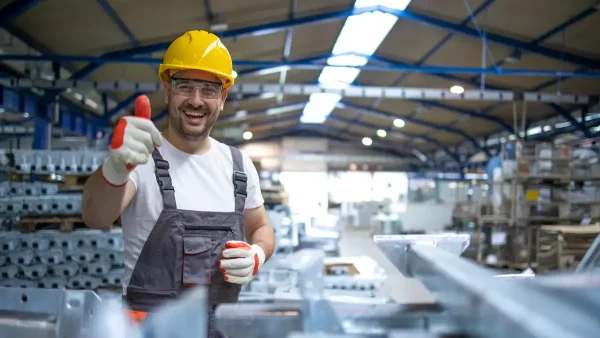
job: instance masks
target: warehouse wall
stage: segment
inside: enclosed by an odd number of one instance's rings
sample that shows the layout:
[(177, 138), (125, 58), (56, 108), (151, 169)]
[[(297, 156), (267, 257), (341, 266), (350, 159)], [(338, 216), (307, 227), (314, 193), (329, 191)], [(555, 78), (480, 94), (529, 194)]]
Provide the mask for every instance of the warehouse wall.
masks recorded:
[(429, 202), (415, 203), (408, 203), (405, 213), (400, 214), (400, 219), (405, 230), (423, 230), (430, 232), (442, 231), (444, 226), (451, 223), (452, 211), (455, 203), (451, 202), (438, 203), (434, 201), (427, 201)]

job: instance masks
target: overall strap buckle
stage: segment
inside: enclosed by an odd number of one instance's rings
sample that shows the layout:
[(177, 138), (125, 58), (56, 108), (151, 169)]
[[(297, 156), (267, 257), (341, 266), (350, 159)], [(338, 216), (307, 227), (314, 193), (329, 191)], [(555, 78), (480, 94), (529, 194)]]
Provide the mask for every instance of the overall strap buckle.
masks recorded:
[(155, 175), (159, 186), (162, 191), (170, 190), (168, 191), (174, 191), (174, 187), (173, 187), (169, 173), (170, 166), (168, 162), (164, 160), (160, 159), (155, 159)]
[(234, 196), (239, 194), (245, 196), (247, 196), (247, 179), (248, 181), (247, 175), (243, 172), (238, 171), (234, 171), (233, 173), (234, 189)]

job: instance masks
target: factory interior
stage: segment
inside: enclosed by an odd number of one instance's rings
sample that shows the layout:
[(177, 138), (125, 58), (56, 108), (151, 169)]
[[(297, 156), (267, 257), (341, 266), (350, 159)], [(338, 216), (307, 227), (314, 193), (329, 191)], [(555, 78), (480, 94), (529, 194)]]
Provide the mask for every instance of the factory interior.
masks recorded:
[(211, 0), (0, 0), (0, 337), (93, 338), (408, 337), (599, 337), (600, 327), (600, 93), (600, 0), (583, 0)]

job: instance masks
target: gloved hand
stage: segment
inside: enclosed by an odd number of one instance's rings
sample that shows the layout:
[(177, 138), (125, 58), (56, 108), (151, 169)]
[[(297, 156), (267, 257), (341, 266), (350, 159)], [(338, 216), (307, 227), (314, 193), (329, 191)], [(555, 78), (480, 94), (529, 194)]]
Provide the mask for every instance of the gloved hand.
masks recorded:
[(257, 245), (249, 245), (248, 243), (240, 241), (228, 241), (225, 245), (225, 249), (222, 253), (223, 259), (219, 261), (220, 268), (220, 272), (225, 274), (224, 280), (232, 283), (244, 285), (250, 282), (256, 275), (264, 263), (265, 259), (265, 254), (262, 248)]
[(101, 172), (105, 181), (112, 186), (119, 187), (125, 185), (128, 180), (130, 172), (134, 169), (136, 165), (148, 163), (147, 162), (155, 146), (160, 146), (162, 143), (162, 135), (151, 120), (151, 109), (148, 97), (144, 95), (140, 95), (136, 100), (135, 105), (135, 116), (128, 116), (121, 118), (114, 130), (111, 142), (109, 154), (102, 166)]

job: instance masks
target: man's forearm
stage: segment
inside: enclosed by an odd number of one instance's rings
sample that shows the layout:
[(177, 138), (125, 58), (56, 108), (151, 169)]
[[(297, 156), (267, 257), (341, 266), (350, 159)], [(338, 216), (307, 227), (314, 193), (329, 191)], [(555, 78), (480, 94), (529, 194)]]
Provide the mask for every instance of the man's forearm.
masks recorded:
[(265, 254), (265, 262), (272, 255), (275, 248), (275, 236), (272, 228), (267, 224), (265, 224), (254, 231), (250, 237), (250, 244), (255, 244), (260, 246), (263, 250)]
[(131, 199), (131, 189), (126, 186), (116, 188), (111, 186), (105, 182), (101, 175), (101, 168), (92, 174), (86, 182), (84, 188), (82, 202), (82, 216), (85, 223), (91, 228), (96, 228), (100, 229), (110, 227), (119, 216), (124, 207), (128, 204)]

